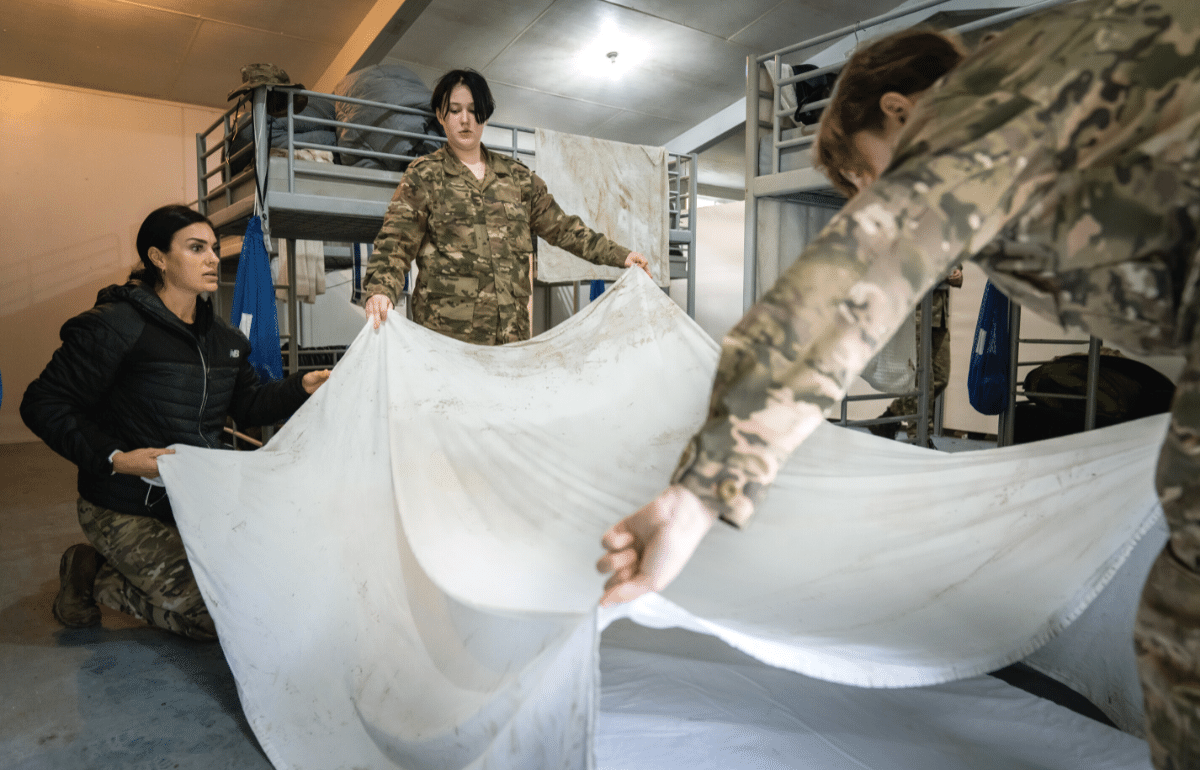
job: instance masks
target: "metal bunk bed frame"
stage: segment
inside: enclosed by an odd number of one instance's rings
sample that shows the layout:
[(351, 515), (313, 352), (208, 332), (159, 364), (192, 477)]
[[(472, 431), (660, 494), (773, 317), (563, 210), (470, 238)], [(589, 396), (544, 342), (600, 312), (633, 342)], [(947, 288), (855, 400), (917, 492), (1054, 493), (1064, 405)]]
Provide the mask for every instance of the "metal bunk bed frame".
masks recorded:
[[(786, 171), (781, 170), (781, 156), (784, 149), (812, 147), (816, 132), (784, 140), (782, 119), (794, 111), (783, 107), (782, 88), (842, 71), (842, 62), (783, 78), (783, 57), (866, 30), (894, 20), (949, 3), (954, 0), (927, 0), (755, 57), (747, 57), (745, 142), (746, 178), (745, 250), (743, 312), (758, 299), (758, 198), (776, 198), (828, 204), (830, 184), (822, 174), (810, 166)], [(843, 397), (839, 424), (846, 426), (867, 426), (916, 418), (918, 423), (917, 444), (927, 444), (930, 408), (934, 409), (934, 434), (941, 435), (942, 396), (934, 406), (928, 403), (931, 368), (931, 293), (923, 298), (916, 391)], [(917, 396), (919, 406), (917, 415), (852, 421), (847, 419), (848, 403), (858, 401), (892, 399), (901, 396)], [(1013, 329), (1011, 338), (1009, 407), (1001, 416), (997, 443), (1013, 442), (1017, 365), (1017, 350), (1019, 341), (1034, 344), (1043, 340), (1019, 340), (1020, 306), (1010, 301)], [(951, 29), (959, 35), (1005, 22), (1072, 1), (1070, 0), (1041, 0), (1016, 9), (1002, 11)], [(1085, 430), (1094, 427), (1099, 340), (1090, 340)], [(760, 117), (759, 72), (764, 65), (772, 71), (771, 122), (765, 126)], [(770, 129), (770, 173), (759, 174), (760, 129)], [(805, 104), (806, 111), (820, 110), (829, 104), (828, 99)]]
[[(402, 173), (296, 160), (296, 149), (324, 150), (347, 155), (412, 162), (416, 156), (296, 141), (296, 120), (311, 126), (346, 127), (420, 141), (445, 142), (445, 137), (296, 115), (295, 96), (315, 97), (430, 118), (427, 111), (367, 100), (303, 90), (260, 86), (251, 93), (249, 111), (242, 113), (239, 102), (196, 136), (197, 180), (197, 209), (211, 219), (219, 235), (241, 235), (255, 210), (255, 190), (259, 191), (263, 216), (271, 235), (286, 241), (288, 276), (296, 275), (295, 240), (302, 239), (356, 243), (373, 243)], [(695, 295), (697, 155), (669, 153), (668, 183), (669, 250), (680, 252), (670, 258), (671, 278), (687, 280), (687, 313), (694, 317)], [(267, 117), (267, 95), (272, 89), (286, 96), (286, 157), (272, 159)], [(300, 371), (298, 303), (294, 280), (286, 286), (287, 331), (280, 336), (287, 341), (287, 372)], [(489, 128), (512, 132), (509, 146), (489, 145), (489, 149), (516, 157), (536, 155), (533, 150), (522, 146), (521, 137), (532, 135), (532, 128), (489, 122)], [(251, 143), (235, 152), (232, 139), (246, 129), (251, 131)], [(235, 172), (233, 165), (247, 159), (247, 167)], [(576, 310), (578, 306), (579, 282), (575, 282)], [(318, 351), (328, 357), (329, 348)]]

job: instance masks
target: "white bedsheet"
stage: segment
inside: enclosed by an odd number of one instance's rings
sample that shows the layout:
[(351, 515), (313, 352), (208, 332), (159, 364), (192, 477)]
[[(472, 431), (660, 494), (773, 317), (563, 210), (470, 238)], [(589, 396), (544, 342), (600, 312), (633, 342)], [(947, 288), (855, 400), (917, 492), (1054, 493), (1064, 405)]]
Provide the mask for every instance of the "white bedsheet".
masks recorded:
[(880, 687), (927, 685), (971, 676), (1022, 658), (1082, 611), (1158, 515), (1150, 475), (1166, 421), (1152, 419), (1043, 444), (947, 456), (826, 425), (792, 459), (751, 526), (741, 533), (719, 525), (668, 592), (601, 615), (594, 609), (603, 579), (592, 571), (601, 532), (664, 486), (685, 440), (702, 420), (718, 350), (641, 271), (628, 271), (615, 288), (570, 321), (526, 344), (477, 348), (434, 334), (393, 314), (381, 332), (364, 329), (329, 381), (263, 450), (242, 454), (183, 447), (159, 462), (190, 558), (214, 618), (250, 723), (276, 768), (580, 768), (593, 766), (598, 628), (623, 614), (649, 626), (675, 625), (712, 634), (766, 663), (835, 682)]
[(596, 742), (597, 765), (604, 770), (1101, 770), (1151, 770), (1146, 742), (986, 676), (919, 688), (869, 689), (833, 684), (762, 664), (728, 649), (715, 640), (676, 630), (657, 632), (618, 625), (605, 632), (601, 650), (602, 692)]

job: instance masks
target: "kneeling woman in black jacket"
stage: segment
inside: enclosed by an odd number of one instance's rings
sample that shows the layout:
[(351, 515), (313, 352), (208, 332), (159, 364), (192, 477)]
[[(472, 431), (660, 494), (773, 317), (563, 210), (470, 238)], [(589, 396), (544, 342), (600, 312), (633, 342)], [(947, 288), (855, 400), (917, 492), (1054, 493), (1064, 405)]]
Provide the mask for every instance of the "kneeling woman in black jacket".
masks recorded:
[(74, 545), (65, 552), (60, 563), (61, 587), (53, 606), (54, 618), (71, 627), (93, 626), (100, 622), (99, 602), (162, 628), (197, 639), (216, 639), (214, 625), (194, 580), (158, 471), (157, 460), (174, 443), (216, 448), (228, 415), (244, 426), (272, 424), (289, 416), (330, 376), (325, 370), (262, 385), (248, 360), (250, 345), (245, 336), (213, 313), (211, 302), (199, 294), (217, 290), (218, 260), (214, 230), (206, 217), (186, 207), (173, 204), (150, 213), (136, 236), (141, 263), (125, 285), (101, 289), (95, 307), (69, 320), (59, 332), (63, 343), (40, 376), (27, 387), (20, 409), (24, 423), (57, 452), (78, 466), (78, 518), (91, 545)]

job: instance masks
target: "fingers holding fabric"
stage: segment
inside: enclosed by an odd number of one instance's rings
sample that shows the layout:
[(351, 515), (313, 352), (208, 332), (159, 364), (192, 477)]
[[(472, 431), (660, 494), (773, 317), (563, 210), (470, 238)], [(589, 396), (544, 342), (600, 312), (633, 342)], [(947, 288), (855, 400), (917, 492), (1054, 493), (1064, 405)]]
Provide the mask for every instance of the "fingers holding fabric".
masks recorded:
[(646, 257), (640, 253), (631, 251), (626, 258), (625, 263), (625, 267), (639, 267), (643, 269), (647, 275), (654, 278), (648, 266), (648, 261)]
[(141, 448), (125, 452), (118, 452), (112, 456), (112, 469), (116, 473), (139, 476), (147, 478), (155, 478), (159, 476), (158, 457), (163, 455), (175, 453), (173, 449), (161, 448)]
[(371, 295), (366, 302), (364, 306), (368, 320), (372, 323), (374, 329), (378, 329), (381, 323), (386, 321), (388, 312), (394, 308), (392, 301), (386, 296), (381, 294)]

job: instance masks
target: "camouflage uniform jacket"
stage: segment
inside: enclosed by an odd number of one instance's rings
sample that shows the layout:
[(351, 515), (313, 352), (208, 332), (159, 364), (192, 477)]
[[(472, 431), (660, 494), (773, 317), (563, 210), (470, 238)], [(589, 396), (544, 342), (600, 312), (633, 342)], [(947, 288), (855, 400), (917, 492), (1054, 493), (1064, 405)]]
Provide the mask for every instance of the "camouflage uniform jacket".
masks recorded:
[(1023, 20), (978, 50), (924, 94), (900, 141), (892, 163), (876, 183), (853, 199), (726, 337), (715, 380), (708, 420), (684, 452), (674, 477), (730, 524), (744, 523), (789, 454), (840, 400), (849, 382), (892, 335), (923, 294), (962, 260), (975, 260), (1006, 293), (1040, 314), (1126, 347), (1148, 351), (1179, 351), (1196, 326), (1200, 217), (1200, 18), (1193, 0), (1108, 0), (1072, 4)]
[(531, 334), (530, 305), (535, 235), (593, 263), (622, 267), (630, 250), (589, 229), (578, 217), (563, 213), (541, 179), (520, 162), (482, 149), (488, 169), (481, 181), (445, 147), (411, 163), (396, 191), (375, 244), (364, 286), (364, 297), (382, 293), (395, 303), (402, 293), (404, 277), (414, 259), (420, 268), (413, 292), (413, 317), (417, 324), (470, 343), (493, 345), (528, 339)]

